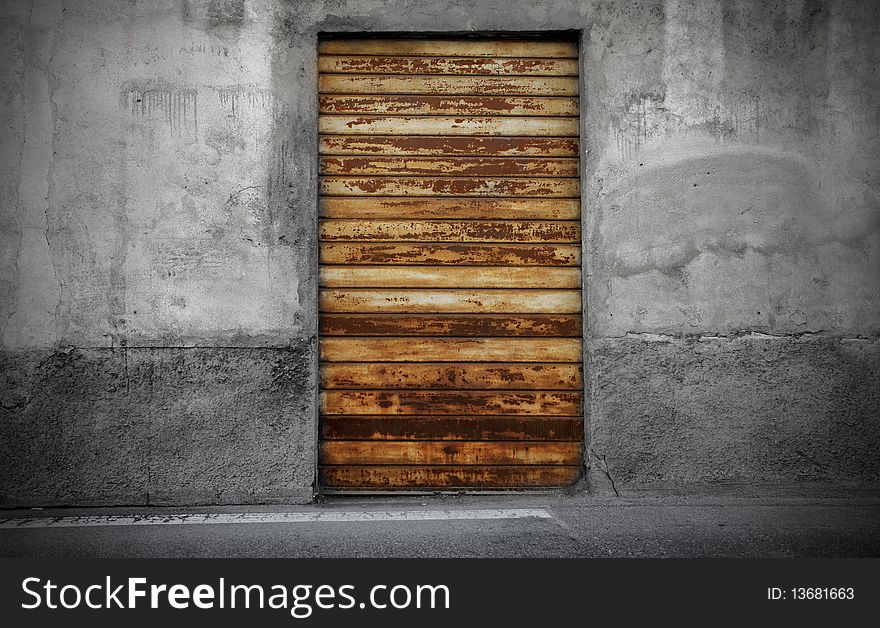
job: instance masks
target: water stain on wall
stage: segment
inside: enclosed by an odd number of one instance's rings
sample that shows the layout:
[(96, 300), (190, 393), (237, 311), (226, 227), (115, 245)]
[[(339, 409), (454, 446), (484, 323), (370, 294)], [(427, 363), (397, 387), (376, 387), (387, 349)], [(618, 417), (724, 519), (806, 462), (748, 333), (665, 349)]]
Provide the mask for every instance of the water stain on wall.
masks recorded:
[(220, 106), (227, 116), (235, 118), (254, 111), (271, 111), (273, 121), (277, 120), (286, 114), (286, 108), (271, 90), (249, 86), (233, 86), (226, 88), (220, 88), (216, 90), (219, 98)]
[(171, 133), (181, 136), (188, 131), (198, 135), (198, 91), (194, 88), (188, 88), (171, 90), (167, 89), (147, 89), (131, 86), (124, 91), (124, 102), (132, 117), (139, 117), (145, 119), (157, 119), (164, 120)]

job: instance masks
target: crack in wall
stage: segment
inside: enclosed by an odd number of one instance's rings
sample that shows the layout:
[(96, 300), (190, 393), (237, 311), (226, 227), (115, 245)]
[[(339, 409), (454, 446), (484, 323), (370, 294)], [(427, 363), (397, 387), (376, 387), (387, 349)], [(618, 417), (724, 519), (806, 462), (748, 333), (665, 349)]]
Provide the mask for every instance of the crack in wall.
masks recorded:
[[(50, 131), (47, 150), (49, 157), (46, 166), (46, 177), (44, 202), (45, 238), (48, 256), (57, 289), (57, 299), (54, 309), (53, 317), (54, 329), (54, 339), (57, 344), (59, 336), (58, 326), (59, 312), (63, 302), (63, 284), (52, 256), (53, 249), (50, 237), (51, 227), (51, 219), (50, 214), (55, 162), (54, 158), (57, 132), (57, 105), (53, 98), (55, 77), (51, 74), (51, 69), (55, 56), (60, 35), (63, 15), (66, 10), (64, 3), (60, 2), (55, 21), (50, 27), (52, 33), (47, 38), (47, 59), (42, 65), (34, 58), (31, 65), (41, 71), (46, 83), (46, 94), (50, 115)], [(33, 26), (33, 8), (31, 8), (30, 23)]]
[(57, 343), (59, 313), (63, 301), (61, 280), (54, 260), (51, 239), (51, 196), (54, 162), (54, 152), (57, 114), (52, 96), (55, 79), (49, 70), (54, 58), (64, 7), (60, 5), (32, 5), (21, 31), (20, 43), (23, 57), (22, 75), (23, 137), (19, 155), (19, 178), (16, 193), (19, 239), (14, 265), (17, 282), (13, 303), (3, 329), (3, 344), (12, 347)]
[(617, 490), (615, 481), (610, 472), (605, 455), (599, 455), (591, 446), (588, 453), (595, 458), (597, 467), (606, 477), (610, 483), (615, 496), (619, 497), (620, 495), (618, 490)]
[[(22, 213), (22, 203), (21, 188), (20, 183), (15, 189), (15, 212), (18, 219), (19, 239), (13, 257), (13, 277), (20, 277), (21, 269), (19, 264), (22, 247), (22, 242), (24, 230), (24, 221)], [(4, 339), (7, 330), (17, 311), (17, 289), (14, 297), (9, 299), (9, 309), (0, 334), (0, 342)], [(25, 135), (23, 130), (21, 140), (21, 148), (18, 153), (18, 158), (16, 166), (16, 171), (21, 178), (24, 151)], [(20, 85), (24, 84), (25, 78), (24, 59), (22, 59), (22, 68), (18, 75)], [(17, 45), (23, 49), (24, 45), (23, 38), (23, 29), (19, 28)], [(23, 107), (24, 99), (20, 92), (18, 97)]]
[(54, 191), (55, 151), (59, 131), (57, 123), (58, 117), (58, 106), (54, 98), (56, 78), (51, 71), (60, 39), (64, 16), (67, 9), (64, 1), (60, 0), (55, 22), (52, 27), (53, 35), (45, 68), (43, 69), (46, 76), (48, 101), (51, 115), (51, 134), (48, 147), (51, 152), (46, 175), (46, 196), (45, 200), (46, 236), (49, 258), (57, 288), (57, 300), (54, 310), (54, 319), (55, 343), (57, 344), (61, 336), (59, 329), (59, 320), (64, 298), (64, 283), (58, 271), (58, 267), (53, 257), (53, 249), (49, 235), (50, 229), (50, 217), (51, 199)]

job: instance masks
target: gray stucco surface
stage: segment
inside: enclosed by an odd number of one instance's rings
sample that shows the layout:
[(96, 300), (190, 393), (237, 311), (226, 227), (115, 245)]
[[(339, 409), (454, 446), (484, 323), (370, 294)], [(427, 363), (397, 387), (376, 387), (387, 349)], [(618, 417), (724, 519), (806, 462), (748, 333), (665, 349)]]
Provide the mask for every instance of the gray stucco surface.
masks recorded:
[(709, 337), (694, 338), (642, 337), (595, 341), (590, 376), (592, 388), (590, 456), (595, 484), (622, 494), (659, 494), (680, 492), (683, 487), (695, 487), (708, 494), (749, 494), (832, 495), (876, 492), (880, 469), (877, 409), (880, 404), (880, 358), (877, 341), (773, 337), (751, 334), (733, 338)]
[(41, 504), (145, 504), (288, 503), (311, 499), (315, 454), (312, 422), (305, 419), (311, 410), (313, 385), (308, 366), (313, 348), (306, 344), (285, 349), (103, 349), (17, 352), (4, 358), (4, 407), (11, 409), (0, 426), (4, 455), (0, 461), (3, 504), (32, 504), (37, 494)]
[(312, 495), (316, 441), (316, 43), (320, 32), (578, 32), (582, 47), (582, 159), (587, 380), (587, 489), (600, 493), (836, 494), (880, 491), (880, 356), (880, 43), (880, 9), (874, 2), (648, 1), (405, 1), (166, 0), (155, 2), (20, 0), (0, 6), (0, 93), (0, 335), (3, 357), (0, 391), (0, 501), (3, 505), (303, 501)]

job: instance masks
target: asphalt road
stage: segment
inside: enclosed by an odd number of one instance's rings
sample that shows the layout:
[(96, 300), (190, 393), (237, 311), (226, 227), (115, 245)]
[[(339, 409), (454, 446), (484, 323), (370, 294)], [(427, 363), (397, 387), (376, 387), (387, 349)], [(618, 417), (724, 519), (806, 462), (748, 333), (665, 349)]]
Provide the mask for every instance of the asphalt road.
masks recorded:
[[(749, 499), (667, 498), (615, 499), (549, 494), (518, 496), (514, 495), (376, 498), (335, 498), (307, 506), (76, 509), (0, 511), (0, 529), (0, 556), (5, 557), (880, 557), (880, 499)], [(103, 525), (100, 518), (87, 527), (46, 525), (45, 518), (112, 515), (163, 516), (197, 513), (292, 513), (284, 516), (342, 519), (333, 521), (319, 520), (259, 522), (264, 515), (250, 516), (250, 522), (179, 525)], [(463, 511), (479, 514), (494, 509), (539, 509), (542, 516), (455, 519)], [(450, 519), (418, 520), (419, 514), (448, 511)], [(19, 520), (35, 518), (37, 527), (22, 527)], [(386, 520), (390, 518), (405, 516), (408, 520)]]

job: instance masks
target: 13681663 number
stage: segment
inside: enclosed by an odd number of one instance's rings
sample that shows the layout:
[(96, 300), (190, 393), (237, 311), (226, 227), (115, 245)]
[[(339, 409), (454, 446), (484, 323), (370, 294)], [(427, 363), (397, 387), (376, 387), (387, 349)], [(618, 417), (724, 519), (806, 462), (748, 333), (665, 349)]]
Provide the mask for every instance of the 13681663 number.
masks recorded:
[(799, 600), (850, 600), (854, 599), (854, 589), (843, 587), (794, 587), (790, 589), (792, 599)]

